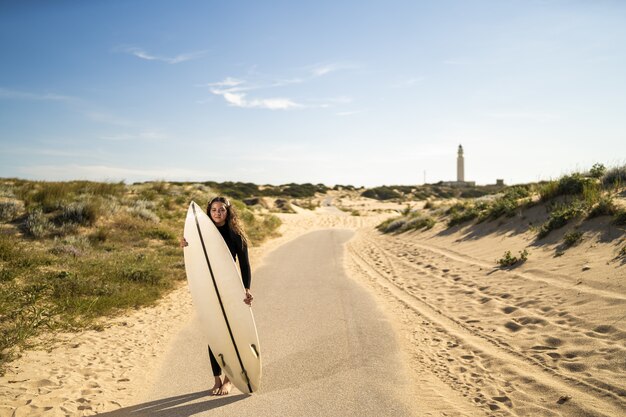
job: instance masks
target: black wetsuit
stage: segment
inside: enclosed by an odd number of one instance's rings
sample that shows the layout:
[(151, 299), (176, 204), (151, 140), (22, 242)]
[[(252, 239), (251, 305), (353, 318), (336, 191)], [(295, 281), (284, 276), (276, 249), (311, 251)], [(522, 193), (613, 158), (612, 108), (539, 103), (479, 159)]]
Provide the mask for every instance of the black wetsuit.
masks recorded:
[[(248, 248), (242, 237), (230, 229), (226, 223), (225, 225), (217, 227), (228, 247), (232, 255), (234, 260), (238, 259), (240, 268), (242, 281), (245, 288), (249, 290), (251, 282), (251, 272), (248, 254)], [(212, 370), (214, 376), (221, 376), (221, 368), (219, 364), (211, 351), (210, 347), (208, 347)]]

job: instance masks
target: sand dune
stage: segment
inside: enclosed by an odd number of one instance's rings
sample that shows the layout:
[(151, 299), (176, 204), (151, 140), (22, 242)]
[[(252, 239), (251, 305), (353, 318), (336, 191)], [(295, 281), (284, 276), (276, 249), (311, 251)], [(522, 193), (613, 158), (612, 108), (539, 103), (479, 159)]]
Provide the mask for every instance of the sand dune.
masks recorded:
[[(445, 229), (442, 225), (426, 232), (384, 236), (373, 228), (393, 210), (401, 210), (402, 206), (357, 198), (339, 201), (337, 193), (314, 212), (296, 208), (297, 214), (280, 214), (282, 236), (252, 250), (252, 264), (258, 268), (267, 253), (290, 240), (312, 230), (328, 228), (352, 229), (358, 232), (348, 245), (345, 267), (350, 276), (374, 293), (382, 308), (392, 317), (412, 372), (413, 383), (420, 387), (419, 401), (429, 405), (432, 415), (485, 416), (617, 416), (626, 414), (626, 329), (625, 263), (616, 258), (616, 246), (598, 224), (590, 225), (582, 243), (555, 257), (556, 241), (536, 245), (532, 235), (514, 223)], [(141, 395), (141, 386), (149, 386), (153, 373), (174, 334), (192, 315), (191, 300), (184, 285), (156, 306), (111, 321), (103, 331), (64, 335), (46, 350), (26, 351), (0, 380), (0, 417), (25, 416), (89, 415), (131, 405), (128, 401)], [(496, 261), (506, 249), (515, 253), (526, 248), (530, 251), (528, 262), (514, 269), (496, 269)], [(353, 216), (332, 206), (339, 203), (359, 213)]]
[(417, 373), (432, 373), (486, 413), (499, 411), (507, 415), (532, 416), (623, 415), (626, 409), (624, 375), (626, 360), (625, 335), (623, 321), (626, 312), (623, 265), (614, 261), (610, 245), (597, 242), (588, 243), (560, 258), (555, 258), (551, 248), (534, 248), (527, 264), (512, 270), (495, 269), (495, 261), (506, 250), (528, 246), (529, 236), (523, 234), (463, 240), (463, 229), (450, 233), (436, 228), (430, 232), (387, 236), (365, 229), (349, 244), (351, 256), (347, 262), (354, 275), (369, 281), (394, 310), (408, 350), (414, 352), (413, 367)]

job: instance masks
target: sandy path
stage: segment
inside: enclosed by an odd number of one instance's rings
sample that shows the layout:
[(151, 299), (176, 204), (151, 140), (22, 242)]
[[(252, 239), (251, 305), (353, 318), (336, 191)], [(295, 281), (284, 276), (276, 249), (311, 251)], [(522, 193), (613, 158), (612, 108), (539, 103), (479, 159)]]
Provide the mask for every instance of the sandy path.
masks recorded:
[[(193, 315), (193, 307), (186, 285), (182, 284), (180, 288), (174, 291), (155, 306), (132, 312), (106, 322), (103, 331), (90, 331), (57, 335), (56, 340), (40, 340), (38, 349), (23, 352), (21, 357), (10, 364), (5, 375), (0, 378), (0, 417), (41, 416), (82, 416), (114, 410), (132, 404), (135, 399), (145, 394), (145, 387), (150, 387), (155, 379), (155, 367), (163, 360), (170, 342), (188, 322)], [(255, 269), (262, 266), (265, 255), (285, 243), (309, 231), (332, 227), (352, 229), (368, 224), (376, 223), (377, 219), (349, 216), (333, 207), (324, 207), (313, 212), (297, 209), (300, 213), (279, 215), (282, 219), (281, 236), (251, 250), (251, 263)]]
[(341, 257), (344, 243), (354, 232), (338, 229), (328, 229), (310, 233), (282, 246), (268, 256), (266, 264), (255, 272), (256, 305), (255, 310), (264, 361), (264, 372), (261, 390), (251, 397), (236, 393), (227, 399), (205, 395), (212, 382), (205, 346), (198, 323), (194, 321), (174, 340), (154, 386), (141, 404), (102, 415), (113, 417), (138, 416), (158, 416), (185, 417), (190, 415), (205, 416), (274, 416), (278, 415), (301, 416), (366, 416), (387, 415), (402, 416), (423, 415), (416, 401), (414, 388), (407, 374), (392, 327), (372, 296), (361, 285), (345, 276)]

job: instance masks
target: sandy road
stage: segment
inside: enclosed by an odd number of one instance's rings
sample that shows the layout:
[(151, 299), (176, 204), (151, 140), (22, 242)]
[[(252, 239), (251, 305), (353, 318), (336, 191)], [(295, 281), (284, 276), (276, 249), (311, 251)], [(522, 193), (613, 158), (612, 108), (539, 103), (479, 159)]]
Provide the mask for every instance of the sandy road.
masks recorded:
[(212, 380), (207, 354), (195, 319), (175, 337), (159, 372), (160, 376), (146, 397), (133, 406), (100, 415), (113, 417), (132, 416), (169, 416), (173, 417), (234, 415), (267, 416), (336, 416), (424, 415), (418, 407), (410, 380), (390, 324), (370, 293), (345, 275), (342, 259), (344, 243), (353, 235), (352, 231), (335, 229), (312, 232), (287, 243), (268, 255), (264, 265), (256, 270), (253, 285), (256, 301), (254, 310), (261, 341), (264, 372), (261, 391), (251, 396), (235, 393), (225, 397), (213, 397), (208, 395)]

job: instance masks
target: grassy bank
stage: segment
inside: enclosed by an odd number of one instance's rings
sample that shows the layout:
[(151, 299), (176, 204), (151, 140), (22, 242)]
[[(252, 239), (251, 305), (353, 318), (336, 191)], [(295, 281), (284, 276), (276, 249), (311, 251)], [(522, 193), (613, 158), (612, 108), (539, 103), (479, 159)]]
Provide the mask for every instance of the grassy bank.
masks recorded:
[[(122, 183), (68, 182), (39, 182), (14, 179), (0, 179), (0, 366), (13, 358), (19, 349), (28, 346), (38, 334), (100, 327), (102, 318), (152, 304), (173, 288), (177, 282), (185, 279), (182, 252), (178, 245), (188, 204), (192, 199), (204, 206), (209, 198), (218, 194), (227, 194), (216, 184), (180, 184), (161, 182), (126, 185)], [(257, 245), (276, 232), (281, 220), (269, 213), (250, 208), (240, 201), (233, 200), (240, 212), (252, 245)]]
[[(550, 181), (503, 188), (498, 193), (477, 198), (457, 199), (453, 204), (447, 201), (427, 202), (422, 210), (407, 210), (399, 216), (389, 219), (378, 226), (383, 233), (400, 233), (412, 230), (425, 230), (431, 228), (437, 222), (446, 224), (447, 228), (493, 221), (503, 222), (508, 218), (516, 217), (528, 220), (533, 216), (534, 220), (526, 222), (528, 230), (535, 233), (536, 240), (540, 241), (548, 236), (554, 231), (572, 223), (579, 225), (594, 218), (604, 216), (610, 218), (610, 224), (623, 228), (626, 224), (626, 166), (607, 169), (597, 163), (587, 172), (575, 173)], [(564, 236), (564, 247), (572, 246), (582, 239), (582, 232), (571, 231)], [(533, 209), (535, 214), (529, 214)]]

